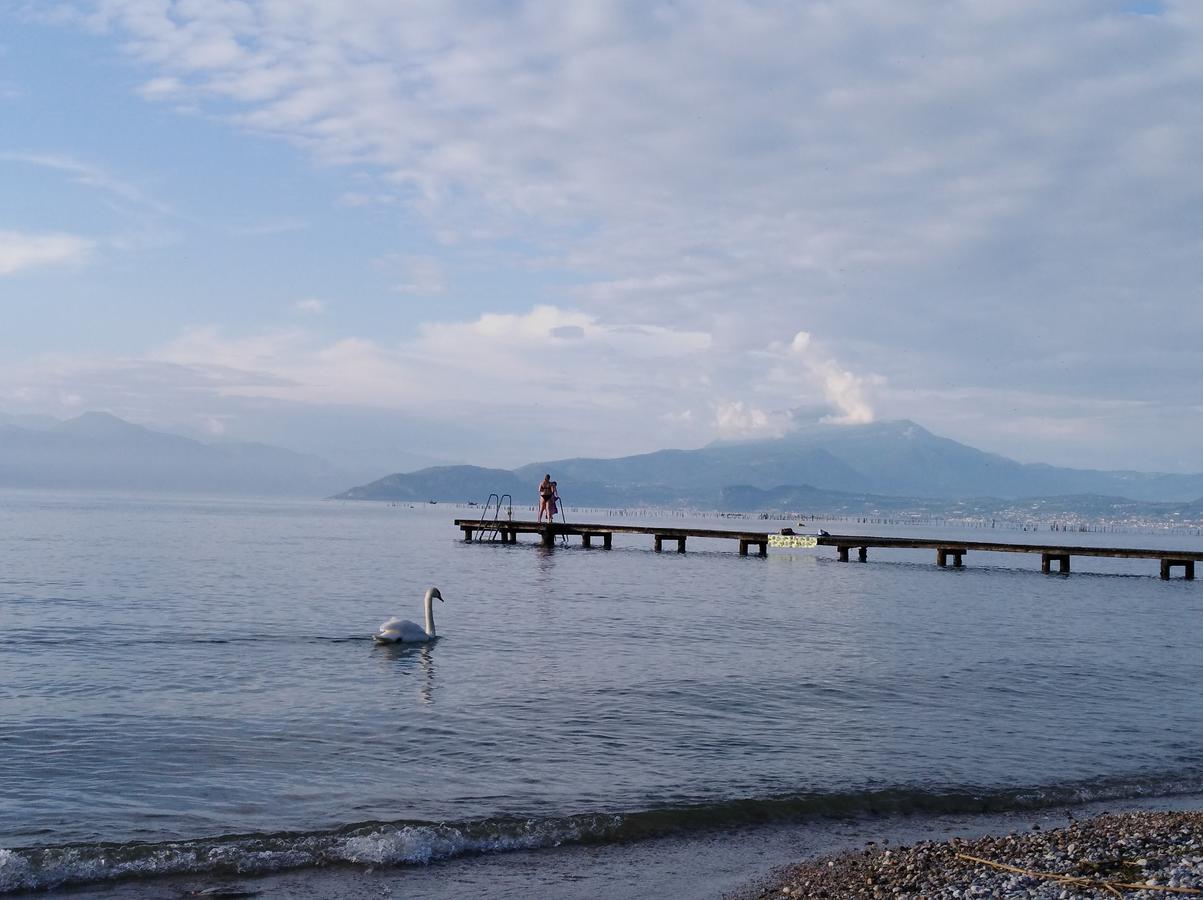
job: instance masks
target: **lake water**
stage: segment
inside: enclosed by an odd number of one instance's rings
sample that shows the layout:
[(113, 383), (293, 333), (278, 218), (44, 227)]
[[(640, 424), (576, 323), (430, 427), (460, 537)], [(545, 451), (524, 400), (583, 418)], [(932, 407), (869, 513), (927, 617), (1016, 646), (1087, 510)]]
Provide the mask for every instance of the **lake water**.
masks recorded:
[[(139, 896), (166, 876), (199, 879), (306, 871), (353, 880), (370, 871), (421, 872), (425, 888), (464, 871), (438, 862), (522, 855), (527, 882), (497, 896), (538, 896), (541, 876), (565, 867), (564, 854), (640, 847), (690, 834), (733, 834), (766, 822), (802, 823), (886, 813), (940, 815), (1198, 792), (1203, 778), (1203, 582), (1161, 581), (1154, 561), (1074, 559), (1072, 576), (1040, 575), (1038, 556), (968, 554), (965, 570), (937, 569), (933, 552), (872, 551), (869, 564), (838, 563), (833, 549), (771, 550), (768, 559), (737, 556), (733, 542), (691, 540), (688, 554), (653, 553), (649, 536), (616, 536), (614, 549), (465, 544), (450, 520), (466, 511), (450, 506), (128, 498), (9, 493), (0, 504), (0, 891), (67, 886)], [(421, 621), (423, 591), (440, 587), (437, 644), (408, 648), (375, 645), (368, 636), (390, 615)], [(1195, 547), (1190, 537), (1059, 535), (1068, 542)], [(1059, 536), (972, 531), (967, 539), (1051, 540)], [(780, 522), (739, 522), (732, 527), (776, 530)]]

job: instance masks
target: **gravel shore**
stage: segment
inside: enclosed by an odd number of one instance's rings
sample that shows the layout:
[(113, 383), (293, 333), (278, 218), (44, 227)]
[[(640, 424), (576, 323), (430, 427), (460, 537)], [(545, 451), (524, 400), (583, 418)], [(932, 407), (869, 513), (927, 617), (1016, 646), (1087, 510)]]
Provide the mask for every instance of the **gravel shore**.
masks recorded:
[(1036, 824), (1030, 831), (966, 840), (921, 842), (904, 848), (870, 843), (865, 849), (815, 860), (781, 870), (774, 879), (746, 896), (760, 900), (788, 898), (925, 898), (931, 900), (996, 897), (1059, 900), (1066, 898), (1164, 898), (1203, 896), (1203, 812), (1111, 812), (1046, 831)]

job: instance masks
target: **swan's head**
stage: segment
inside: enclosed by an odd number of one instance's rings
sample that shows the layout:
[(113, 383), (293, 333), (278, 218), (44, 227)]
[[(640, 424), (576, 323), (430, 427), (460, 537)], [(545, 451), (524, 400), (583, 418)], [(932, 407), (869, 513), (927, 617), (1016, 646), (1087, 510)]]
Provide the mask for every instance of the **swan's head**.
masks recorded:
[(427, 592), (427, 597), (431, 599), (437, 599), (442, 602), (444, 601), (440, 591), (437, 587), (430, 587)]

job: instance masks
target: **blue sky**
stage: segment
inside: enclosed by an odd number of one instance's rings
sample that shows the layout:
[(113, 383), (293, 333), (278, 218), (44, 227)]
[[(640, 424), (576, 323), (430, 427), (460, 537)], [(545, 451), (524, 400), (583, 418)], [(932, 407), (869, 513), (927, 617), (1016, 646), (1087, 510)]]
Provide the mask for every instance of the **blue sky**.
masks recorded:
[(804, 422), (911, 418), (942, 434), (1024, 460), (1119, 468), (1200, 471), (1203, 201), (1203, 10), (1189, 2), (792, 2), (411, 3), (299, 0), (0, 2), (0, 412), (67, 417), (92, 408), (209, 439), (263, 439), (386, 470), (439, 458), (505, 466), (558, 455), (608, 455), (783, 433)]

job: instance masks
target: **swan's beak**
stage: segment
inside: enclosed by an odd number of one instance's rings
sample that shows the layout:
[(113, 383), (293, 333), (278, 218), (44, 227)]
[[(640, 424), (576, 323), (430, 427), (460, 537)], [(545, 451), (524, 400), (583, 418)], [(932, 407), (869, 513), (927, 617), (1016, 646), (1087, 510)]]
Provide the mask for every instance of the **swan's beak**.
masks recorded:
[(432, 591), (432, 597), (437, 599), (442, 602), (444, 602), (440, 591), (437, 588)]

